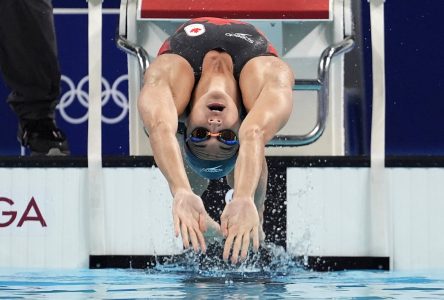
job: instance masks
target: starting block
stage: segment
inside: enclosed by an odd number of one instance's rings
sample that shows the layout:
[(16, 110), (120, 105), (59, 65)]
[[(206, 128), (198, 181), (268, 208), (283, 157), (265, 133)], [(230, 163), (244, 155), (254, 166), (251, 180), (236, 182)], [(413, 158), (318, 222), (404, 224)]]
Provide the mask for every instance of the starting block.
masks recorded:
[(121, 0), (120, 16), (117, 40), (117, 45), (128, 54), (130, 114), (130, 155), (153, 155), (137, 111), (137, 100), (143, 81), (144, 72), (155, 57), (163, 41), (188, 19), (199, 17), (218, 17), (244, 20), (254, 25), (262, 31), (275, 47), (279, 54), (293, 69), (296, 77), (294, 88), (294, 111), (288, 123), (268, 145), (266, 155), (343, 155), (345, 147), (344, 125), (344, 67), (343, 56), (336, 57), (352, 49), (354, 45), (351, 0), (284, 0), (272, 3), (264, 0), (248, 1), (222, 0), (197, 0), (193, 1), (171, 0), (167, 1), (139, 0)]

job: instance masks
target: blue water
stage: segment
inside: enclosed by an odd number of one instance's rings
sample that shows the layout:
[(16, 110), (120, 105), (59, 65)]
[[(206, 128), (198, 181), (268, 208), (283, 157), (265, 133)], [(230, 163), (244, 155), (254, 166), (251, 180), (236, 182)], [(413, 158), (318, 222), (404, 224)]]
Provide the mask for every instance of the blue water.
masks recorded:
[(52, 271), (45, 270), (35, 271), (6, 270), (0, 271), (0, 299), (161, 299), (277, 299), (284, 298), (307, 299), (444, 299), (444, 274), (391, 272), (377, 271), (356, 271), (321, 273), (298, 270), (294, 270), (286, 275), (258, 274), (243, 276), (239, 274), (227, 274), (223, 276), (200, 275), (193, 272), (170, 272), (131, 270), (102, 269), (102, 270)]
[(351, 271), (322, 273), (306, 271), (301, 269), (294, 269), (286, 274), (246, 273), (230, 273), (213, 275), (207, 274), (199, 274), (193, 271), (127, 270), (104, 269), (96, 270), (57, 271), (53, 270), (0, 270), (0, 299), (279, 299), (283, 298), (306, 299), (444, 299), (444, 273), (418, 272), (412, 273), (377, 271)]
[(0, 269), (0, 299), (280, 299), (284, 298), (293, 299), (444, 299), (444, 271), (423, 272), (353, 271), (331, 272), (315, 272), (306, 270), (284, 255), (277, 255), (265, 265), (260, 263), (261, 259), (252, 259), (239, 266), (231, 266), (212, 258), (208, 259), (191, 254), (180, 261), (172, 261), (151, 269), (142, 270), (120, 269), (80, 270), (36, 270)]

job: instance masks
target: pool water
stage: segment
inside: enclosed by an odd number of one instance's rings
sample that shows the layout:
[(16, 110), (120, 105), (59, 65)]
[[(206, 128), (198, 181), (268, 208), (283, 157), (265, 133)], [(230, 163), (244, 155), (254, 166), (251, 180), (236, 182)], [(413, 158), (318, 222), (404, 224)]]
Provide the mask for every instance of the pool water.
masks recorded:
[(306, 270), (284, 254), (275, 255), (273, 259), (265, 264), (261, 264), (261, 257), (254, 257), (239, 266), (232, 266), (215, 258), (204, 257), (190, 253), (179, 260), (173, 261), (144, 270), (126, 269), (64, 270), (34, 270), (0, 269), (0, 299), (280, 299), (284, 298), (297, 299), (444, 299), (444, 271), (424, 272), (354, 271), (330, 272), (315, 272)]
[(277, 299), (284, 298), (309, 299), (444, 299), (444, 273), (437, 274), (424, 272), (412, 273), (377, 271), (356, 271), (321, 273), (296, 269), (287, 274), (256, 274), (247, 276), (232, 274), (213, 276), (181, 271), (171, 272), (132, 270), (104, 269), (100, 270), (53, 271), (43, 270), (26, 271), (22, 270), (0, 270), (0, 299), (162, 299)]
[(232, 273), (212, 275), (208, 274), (199, 274), (193, 271), (161, 271), (105, 269), (101, 270), (52, 271), (44, 270), (23, 271), (17, 270), (0, 270), (0, 299), (158, 299), (162, 298), (191, 299), (278, 299), (283, 298), (308, 299), (444, 299), (444, 273), (420, 272), (411, 273), (378, 271), (353, 271), (321, 273), (295, 269), (286, 274), (256, 273)]

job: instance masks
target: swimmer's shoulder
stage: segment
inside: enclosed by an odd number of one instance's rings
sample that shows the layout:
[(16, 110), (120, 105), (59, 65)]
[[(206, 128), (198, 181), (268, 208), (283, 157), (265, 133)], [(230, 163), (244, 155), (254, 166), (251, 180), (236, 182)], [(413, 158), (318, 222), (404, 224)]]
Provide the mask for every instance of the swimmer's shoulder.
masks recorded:
[(162, 70), (167, 72), (184, 73), (184, 74), (189, 73), (194, 76), (194, 72), (191, 66), (187, 60), (178, 54), (168, 53), (157, 56), (154, 61), (149, 66), (148, 70)]

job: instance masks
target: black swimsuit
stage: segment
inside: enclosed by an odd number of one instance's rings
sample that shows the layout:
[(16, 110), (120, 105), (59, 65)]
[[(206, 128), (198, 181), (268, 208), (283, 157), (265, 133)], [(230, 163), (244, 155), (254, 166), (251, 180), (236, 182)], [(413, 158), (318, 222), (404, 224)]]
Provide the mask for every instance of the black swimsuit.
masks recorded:
[(276, 51), (267, 38), (252, 25), (241, 21), (215, 18), (205, 17), (190, 20), (184, 24), (170, 37), (166, 40), (160, 49), (158, 55), (169, 53), (177, 54), (185, 58), (191, 65), (197, 78), (201, 76), (203, 58), (209, 51), (214, 50), (222, 51), (228, 53), (232, 58), (234, 66), (234, 76), (238, 79), (243, 66), (251, 59), (258, 56), (278, 56)]

